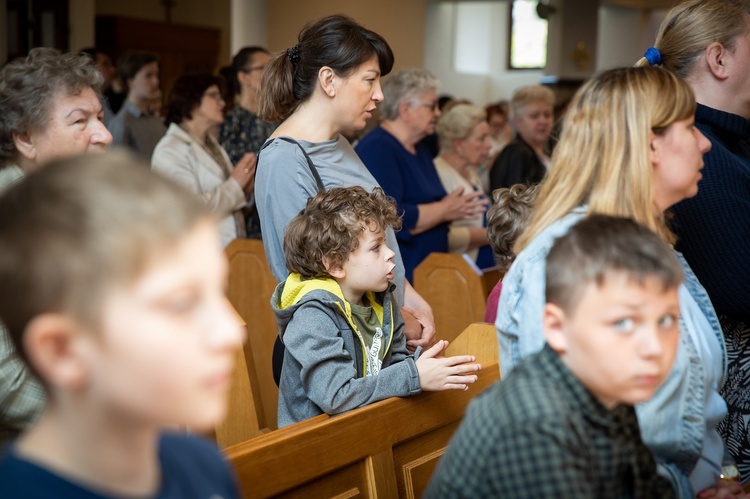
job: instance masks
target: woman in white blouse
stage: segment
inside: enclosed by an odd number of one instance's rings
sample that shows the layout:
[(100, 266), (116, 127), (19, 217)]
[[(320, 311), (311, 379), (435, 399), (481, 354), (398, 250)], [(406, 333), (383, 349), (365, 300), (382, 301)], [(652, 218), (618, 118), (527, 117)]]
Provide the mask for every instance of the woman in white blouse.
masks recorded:
[[(482, 108), (468, 104), (458, 104), (441, 116), (436, 128), (439, 136), (441, 153), (434, 161), (440, 179), (446, 192), (452, 192), (457, 188), (463, 188), (465, 193), (476, 191), (483, 191), (481, 179), (478, 174), (478, 168), (487, 161), (492, 144), (485, 112)], [(486, 212), (478, 214), (472, 218), (453, 221), (449, 229), (449, 249), (451, 253), (467, 253), (480, 268), (494, 267), (494, 261), (487, 237), (486, 224)]]
[(182, 75), (175, 83), (168, 99), (164, 121), (169, 127), (167, 133), (157, 144), (152, 157), (152, 169), (169, 177), (199, 195), (208, 206), (221, 217), (220, 228), (222, 245), (227, 246), (233, 239), (245, 236), (245, 222), (242, 208), (253, 201), (251, 195), (254, 187), (255, 167), (254, 154), (246, 154), (234, 168), (227, 154), (214, 137), (215, 130), (223, 121), (223, 111), (225, 104), (220, 91), (220, 79), (208, 73), (197, 73)]

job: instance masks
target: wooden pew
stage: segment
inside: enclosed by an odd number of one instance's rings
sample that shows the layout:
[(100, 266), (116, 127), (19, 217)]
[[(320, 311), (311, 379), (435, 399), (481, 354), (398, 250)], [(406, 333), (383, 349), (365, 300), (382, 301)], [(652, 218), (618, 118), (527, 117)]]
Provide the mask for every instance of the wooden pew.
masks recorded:
[[(236, 239), (226, 249), (229, 266), (228, 298), (246, 324), (248, 334), (243, 356), (238, 357), (237, 369), (230, 399), (230, 411), (223, 431), (226, 437), (221, 437), (217, 427), (217, 440), (221, 446), (244, 441), (260, 432), (266, 432), (277, 428), (278, 389), (272, 376), (272, 352), (277, 333), (275, 317), (270, 306), (270, 299), (276, 284), (266, 260), (262, 240)], [(242, 407), (250, 402), (253, 407)]]
[(469, 401), (499, 378), (498, 352), (494, 326), (476, 324), (468, 327), (449, 347), (449, 355), (472, 353), (483, 366), (476, 383), (466, 391), (430, 392), (407, 398), (393, 398), (353, 411), (332, 417), (324, 415), (263, 435), (225, 449), (225, 454), (235, 467), (243, 494), (248, 498), (281, 496), (286, 497), (403, 497), (412, 498), (421, 496), (450, 438), (462, 418)]
[(432, 253), (415, 268), (413, 287), (432, 307), (435, 320), (437, 338), (451, 340), (459, 334), (470, 324), (484, 321), (487, 297), (502, 275), (497, 269), (487, 269), (478, 273), (476, 268), (469, 264), (462, 255), (442, 253)]
[(262, 407), (257, 381), (249, 374), (252, 369), (248, 369), (244, 349), (237, 349), (234, 372), (228, 397), (228, 403), (227, 414), (223, 422), (215, 427), (213, 434), (206, 435), (214, 439), (220, 447), (225, 447), (248, 440), (261, 434), (270, 429), (260, 427), (263, 417), (258, 415), (257, 410)]

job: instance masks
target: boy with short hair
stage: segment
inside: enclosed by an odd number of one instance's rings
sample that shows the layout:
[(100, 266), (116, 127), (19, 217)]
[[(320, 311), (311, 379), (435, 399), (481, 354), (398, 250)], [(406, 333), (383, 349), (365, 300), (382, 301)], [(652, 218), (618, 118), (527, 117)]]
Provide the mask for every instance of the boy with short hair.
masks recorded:
[(546, 304), (542, 320), (548, 343), (541, 352), (529, 357), (506, 378), (475, 399), (434, 475), (425, 497), (539, 497), (612, 498), (675, 497), (669, 481), (658, 475), (655, 460), (642, 441), (633, 405), (649, 399), (670, 371), (678, 341), (679, 302), (677, 289), (684, 276), (673, 251), (656, 235), (630, 219), (591, 214), (556, 241), (546, 260)]
[(238, 497), (233, 476), (213, 445), (194, 437), (163, 432), (164, 428), (183, 425), (196, 430), (210, 430), (224, 415), (234, 355), (245, 334), (223, 293), (227, 269), (214, 218), (194, 196), (122, 155), (110, 154), (63, 161), (32, 173), (0, 197), (0, 314), (21, 357), (38, 376), (49, 396), (48, 406), (38, 423), (12, 442), (0, 458), (0, 497), (142, 497), (177, 498)]
[(472, 373), (480, 369), (473, 356), (439, 357), (449, 342), (440, 341), (416, 359), (407, 351), (401, 315), (393, 294), (394, 253), (385, 243), (385, 229), (389, 226), (399, 228), (401, 223), (394, 204), (378, 187), (370, 193), (360, 187), (330, 189), (311, 198), (303, 211), (288, 224), (284, 238), (284, 251), (289, 277), (277, 286), (271, 302), (277, 317), (280, 337), (286, 347), (279, 389), (278, 427), (282, 427), (323, 413), (336, 414), (394, 396), (407, 396), (425, 390), (465, 389), (477, 379)]
[[(528, 185), (524, 184), (517, 184), (507, 188), (498, 188), (493, 193), (493, 203), (487, 213), (487, 235), (494, 255), (497, 268), (504, 277), (516, 257), (513, 247), (520, 234), (526, 229), (531, 218), (533, 206), (539, 188), (539, 184)], [(487, 302), (484, 321), (488, 323), (495, 323), (497, 315), (499, 299), (502, 289), (502, 277), (493, 288), (488, 297)]]

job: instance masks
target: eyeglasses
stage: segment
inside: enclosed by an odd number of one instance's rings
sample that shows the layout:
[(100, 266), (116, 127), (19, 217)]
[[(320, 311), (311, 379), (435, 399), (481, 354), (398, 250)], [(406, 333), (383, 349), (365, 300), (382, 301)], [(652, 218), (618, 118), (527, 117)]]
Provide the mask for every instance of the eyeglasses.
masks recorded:
[(224, 102), (224, 100), (220, 92), (206, 92), (204, 95), (212, 98), (218, 102)]
[(262, 71), (264, 70), (266, 66), (265, 65), (262, 65), (258, 66), (253, 66), (246, 68), (241, 69), (241, 71), (247, 73), (251, 73), (254, 71), (258, 71), (258, 70)]
[(433, 112), (438, 109), (438, 102), (436, 101), (427, 103), (415, 101), (411, 101), (410, 104), (413, 107), (424, 107), (432, 110)]

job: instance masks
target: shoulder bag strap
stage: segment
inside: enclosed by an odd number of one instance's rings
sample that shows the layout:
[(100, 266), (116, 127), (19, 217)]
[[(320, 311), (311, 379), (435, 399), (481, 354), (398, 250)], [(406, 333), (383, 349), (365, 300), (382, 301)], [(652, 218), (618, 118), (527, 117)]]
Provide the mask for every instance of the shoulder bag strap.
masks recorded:
[[(295, 140), (289, 137), (277, 137), (275, 138), (289, 143), (297, 145), (304, 155), (307, 162), (309, 168), (317, 184), (318, 192), (323, 192), (326, 190), (319, 174), (315, 165), (309, 155), (301, 144)], [(266, 142), (260, 149), (259, 154), (264, 149), (276, 139)]]

